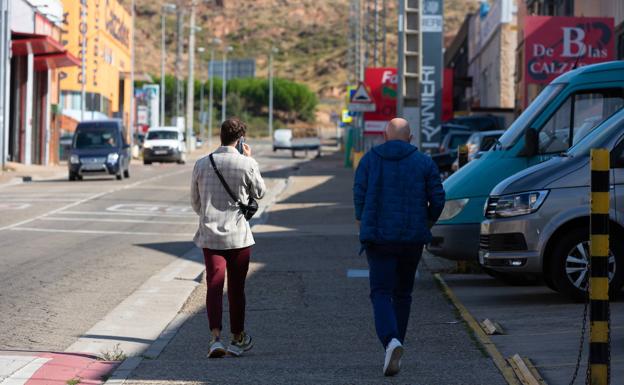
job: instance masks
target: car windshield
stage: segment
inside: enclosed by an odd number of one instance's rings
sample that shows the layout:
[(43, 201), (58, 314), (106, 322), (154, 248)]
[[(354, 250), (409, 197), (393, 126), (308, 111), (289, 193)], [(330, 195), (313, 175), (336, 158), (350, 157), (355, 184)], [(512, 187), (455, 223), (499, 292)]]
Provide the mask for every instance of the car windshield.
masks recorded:
[(566, 84), (551, 84), (544, 88), (540, 94), (536, 98), (512, 124), (500, 138), (499, 142), (503, 149), (507, 149), (513, 146), (516, 142), (524, 133), (526, 129), (533, 121), (548, 105), (559, 93)]
[(103, 127), (104, 128), (98, 128), (83, 130), (79, 128), (75, 137), (74, 147), (77, 149), (90, 149), (111, 148), (115, 148), (119, 146), (115, 130)]
[(589, 155), (592, 148), (599, 148), (603, 147), (612, 139), (614, 135), (620, 135), (624, 127), (624, 110), (620, 110), (589, 133), (567, 151), (567, 154), (571, 156), (580, 156)]
[(147, 140), (177, 140), (178, 138), (178, 133), (174, 131), (149, 131), (147, 134)]

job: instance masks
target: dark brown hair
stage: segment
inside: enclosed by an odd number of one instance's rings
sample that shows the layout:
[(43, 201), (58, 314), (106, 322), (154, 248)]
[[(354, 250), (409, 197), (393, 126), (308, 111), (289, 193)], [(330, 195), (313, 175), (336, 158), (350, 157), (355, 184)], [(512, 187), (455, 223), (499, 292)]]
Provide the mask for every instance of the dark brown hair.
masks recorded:
[(224, 121), (221, 126), (220, 137), (222, 145), (231, 145), (237, 141), (241, 137), (245, 136), (247, 128), (244, 122), (237, 118), (231, 118)]

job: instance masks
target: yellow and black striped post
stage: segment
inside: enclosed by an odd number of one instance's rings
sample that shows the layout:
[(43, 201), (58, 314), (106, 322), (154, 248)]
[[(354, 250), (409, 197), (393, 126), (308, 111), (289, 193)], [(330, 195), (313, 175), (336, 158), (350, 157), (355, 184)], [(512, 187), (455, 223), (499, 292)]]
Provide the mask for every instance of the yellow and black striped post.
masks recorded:
[(590, 307), (590, 336), (589, 369), (591, 385), (608, 385), (610, 372), (609, 303), (609, 209), (610, 202), (609, 193), (609, 173), (610, 161), (609, 152), (604, 149), (592, 149), (591, 154), (591, 205), (590, 222), (591, 226), (590, 243), (590, 252), (591, 256), (589, 285)]
[(465, 145), (459, 145), (458, 148), (458, 167), (460, 168), (467, 164), (468, 162), (468, 149), (467, 145), (463, 144)]

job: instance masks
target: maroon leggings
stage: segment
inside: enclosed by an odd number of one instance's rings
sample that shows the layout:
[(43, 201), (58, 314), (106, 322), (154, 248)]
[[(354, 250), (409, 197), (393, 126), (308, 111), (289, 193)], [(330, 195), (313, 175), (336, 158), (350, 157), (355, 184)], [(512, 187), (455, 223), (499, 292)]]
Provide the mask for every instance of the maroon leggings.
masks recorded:
[(247, 247), (242, 249), (220, 250), (213, 250), (204, 248), (203, 251), (206, 268), (207, 292), (206, 301), (207, 313), (210, 329), (222, 329), (222, 320), (223, 290), (226, 270), (227, 270), (228, 288), (228, 298), (230, 318), (230, 331), (234, 334), (238, 334), (244, 331), (245, 313), (245, 281), (248, 270), (251, 251), (251, 247)]

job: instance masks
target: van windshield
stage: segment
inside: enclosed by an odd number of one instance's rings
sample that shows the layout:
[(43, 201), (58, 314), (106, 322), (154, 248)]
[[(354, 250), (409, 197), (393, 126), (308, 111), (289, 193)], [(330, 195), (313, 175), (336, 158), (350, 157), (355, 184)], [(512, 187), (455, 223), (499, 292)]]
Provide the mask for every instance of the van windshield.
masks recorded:
[(548, 105), (560, 92), (566, 84), (552, 84), (545, 87), (535, 99), (511, 125), (501, 137), (499, 141), (503, 149), (511, 148), (524, 133), (526, 129), (533, 121)]
[(149, 131), (147, 134), (147, 140), (177, 140), (178, 138), (178, 133), (174, 131)]
[(101, 128), (94, 128), (86, 130), (80, 130), (79, 128), (75, 138), (74, 147), (77, 149), (92, 149), (111, 148), (115, 148), (119, 146), (119, 144), (117, 140), (116, 131), (110, 128), (103, 127)]
[(615, 135), (619, 135), (624, 128), (624, 110), (620, 110), (589, 133), (567, 151), (567, 154), (571, 156), (588, 156), (592, 148), (600, 148), (605, 146)]

